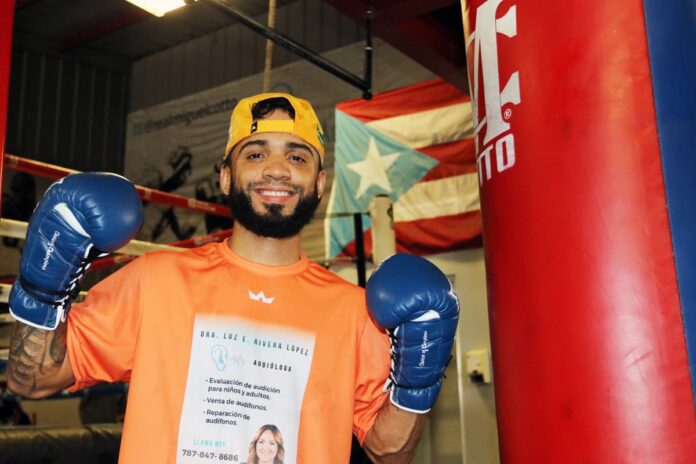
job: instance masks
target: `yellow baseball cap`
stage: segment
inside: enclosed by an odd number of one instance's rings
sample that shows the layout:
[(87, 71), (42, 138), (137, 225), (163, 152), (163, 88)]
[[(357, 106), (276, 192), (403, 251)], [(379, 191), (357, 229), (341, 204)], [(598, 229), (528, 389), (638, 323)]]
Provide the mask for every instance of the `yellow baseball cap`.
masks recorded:
[[(324, 134), (319, 121), (311, 105), (308, 101), (286, 93), (264, 93), (241, 99), (235, 107), (232, 113), (230, 123), (229, 136), (223, 160), (227, 158), (232, 149), (241, 141), (255, 133), (274, 132), (280, 132), (289, 133), (299, 137), (316, 149), (319, 155), (323, 166), (324, 164)], [(295, 110), (295, 116), (293, 120), (275, 120), (253, 119), (252, 110), (257, 103), (269, 99), (278, 97), (285, 98)]]

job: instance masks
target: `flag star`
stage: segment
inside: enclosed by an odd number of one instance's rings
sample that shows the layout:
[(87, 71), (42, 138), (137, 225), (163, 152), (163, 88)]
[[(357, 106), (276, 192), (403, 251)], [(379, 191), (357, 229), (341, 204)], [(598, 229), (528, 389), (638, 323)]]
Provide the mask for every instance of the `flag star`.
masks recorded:
[(380, 155), (375, 138), (370, 136), (367, 154), (366, 158), (362, 161), (347, 164), (348, 168), (356, 173), (360, 176), (360, 182), (357, 193), (355, 195), (356, 199), (362, 196), (370, 186), (376, 185), (387, 192), (392, 192), (392, 188), (386, 172), (402, 153), (395, 153), (387, 155)]

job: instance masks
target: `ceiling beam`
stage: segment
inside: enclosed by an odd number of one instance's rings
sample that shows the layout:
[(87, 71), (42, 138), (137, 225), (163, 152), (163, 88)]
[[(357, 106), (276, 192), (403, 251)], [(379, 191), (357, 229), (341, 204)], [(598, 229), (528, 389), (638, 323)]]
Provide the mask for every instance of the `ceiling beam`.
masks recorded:
[(63, 52), (86, 44), (91, 41), (120, 29), (130, 26), (152, 16), (151, 14), (137, 7), (133, 7), (124, 13), (107, 19), (88, 28), (80, 30), (74, 34), (63, 39), (60, 43), (59, 50)]
[(17, 11), (21, 10), (41, 1), (42, 0), (16, 0), (15, 3), (15, 11)]
[(455, 42), (456, 38), (447, 30), (439, 24), (427, 18), (421, 19), (413, 19), (396, 23), (392, 26), (399, 30), (401, 36), (406, 38), (412, 42), (414, 38), (418, 38), (419, 45), (426, 47), (433, 53), (442, 57), (457, 67), (462, 67), (466, 66), (466, 58), (462, 44), (464, 39), (462, 35), (461, 40)]
[[(452, 84), (464, 92), (468, 94), (468, 83), (463, 33), (459, 34), (441, 24), (427, 13), (449, 7), (457, 13), (453, 21), (461, 21), (461, 13), (459, 9), (459, 3), (448, 0), (381, 0), (374, 3), (376, 17), (373, 26), (373, 31), (376, 36), (381, 38), (429, 70)], [(343, 0), (324, 0), (329, 4), (342, 13), (360, 24), (364, 24), (364, 16), (369, 7), (365, 0), (348, 2)], [(383, 14), (377, 9), (380, 5), (388, 11), (399, 12), (393, 18), (389, 15)]]
[(435, 74), (452, 84), (463, 92), (468, 94), (468, 81), (465, 58), (459, 58), (463, 53), (458, 54), (452, 41), (432, 34), (432, 30), (415, 20), (405, 24), (400, 24), (380, 29), (375, 28), (375, 34)]
[(54, 42), (38, 36), (15, 30), (13, 38), (13, 46), (20, 49), (26, 49), (62, 59), (70, 59), (74, 60), (97, 67), (117, 72), (129, 76), (131, 67), (131, 60), (126, 57), (102, 51), (98, 52), (85, 48), (73, 50), (70, 54), (61, 53)]
[(382, 17), (391, 21), (406, 19), (415, 18), (425, 15), (433, 11), (441, 9), (455, 4), (460, 5), (460, 0), (432, 0), (428, 1), (418, 0), (378, 0), (374, 2), (374, 7), (377, 18)]

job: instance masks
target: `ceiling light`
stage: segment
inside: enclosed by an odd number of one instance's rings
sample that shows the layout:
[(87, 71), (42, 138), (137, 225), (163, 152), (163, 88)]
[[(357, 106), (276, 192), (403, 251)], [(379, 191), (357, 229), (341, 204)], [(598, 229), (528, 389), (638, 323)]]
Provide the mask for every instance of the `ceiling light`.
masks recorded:
[(185, 5), (185, 0), (127, 0), (128, 2), (137, 6), (156, 16), (160, 17), (169, 12)]

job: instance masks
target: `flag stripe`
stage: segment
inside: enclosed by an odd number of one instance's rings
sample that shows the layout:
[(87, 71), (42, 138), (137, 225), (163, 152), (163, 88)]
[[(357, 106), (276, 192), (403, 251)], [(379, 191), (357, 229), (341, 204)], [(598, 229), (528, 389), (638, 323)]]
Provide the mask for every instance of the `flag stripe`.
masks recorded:
[(418, 112), (371, 121), (367, 125), (382, 132), (395, 140), (404, 144), (414, 149), (473, 137), (473, 129), (471, 115), (471, 104), (467, 102)]
[(436, 179), (469, 173), (477, 171), (473, 138), (469, 138), (450, 143), (419, 148), (418, 151), (439, 161), (439, 164), (432, 169), (423, 177), (422, 181), (428, 181)]
[(421, 182), (415, 185), (399, 198), (394, 205), (394, 221), (399, 222), (433, 218), (440, 216), (448, 216), (478, 210), (480, 206), (478, 192), (478, 180), (476, 172), (468, 174), (440, 179), (427, 182)]
[(469, 97), (453, 86), (439, 79), (434, 79), (417, 84), (374, 95), (372, 100), (368, 101), (358, 99), (338, 104), (336, 108), (363, 122), (368, 122), (432, 109), (444, 106), (470, 101)]
[(472, 240), (481, 234), (481, 214), (479, 210), (455, 215), (407, 222), (395, 223), (395, 228), (399, 243), (404, 251), (417, 254), (427, 254), (443, 252), (475, 246), (480, 246), (480, 240)]
[[(408, 222), (394, 223), (397, 237), (397, 251), (422, 255), (446, 252), (458, 249), (474, 248), (482, 246), (480, 233), (481, 229), (481, 219), (480, 210), (456, 215)], [(364, 247), (367, 255), (372, 254), (371, 229), (364, 233)], [(356, 256), (355, 242), (353, 239), (338, 256)], [(458, 231), (457, 236), (452, 235), (451, 231)]]

